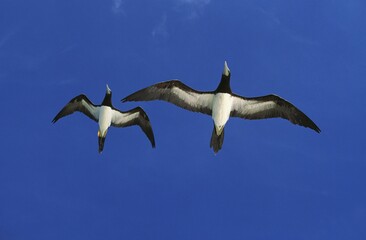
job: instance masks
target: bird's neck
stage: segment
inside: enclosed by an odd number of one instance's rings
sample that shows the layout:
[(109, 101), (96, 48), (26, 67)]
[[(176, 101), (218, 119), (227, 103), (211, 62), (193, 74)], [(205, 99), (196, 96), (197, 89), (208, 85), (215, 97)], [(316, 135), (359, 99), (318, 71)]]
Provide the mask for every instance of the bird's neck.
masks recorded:
[(216, 90), (217, 92), (228, 93), (232, 93), (230, 86), (230, 76), (222, 75), (222, 77), (220, 83), (217, 88)]
[(112, 94), (106, 94), (103, 100), (102, 105), (107, 106), (113, 107), (112, 106), (111, 98)]

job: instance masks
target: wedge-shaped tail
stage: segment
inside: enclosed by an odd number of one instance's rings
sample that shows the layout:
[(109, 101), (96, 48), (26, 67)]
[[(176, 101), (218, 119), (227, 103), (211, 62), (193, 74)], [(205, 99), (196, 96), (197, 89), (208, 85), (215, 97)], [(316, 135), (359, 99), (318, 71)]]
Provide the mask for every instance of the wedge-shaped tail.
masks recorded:
[(214, 152), (217, 153), (222, 147), (224, 139), (224, 129), (222, 129), (222, 131), (220, 135), (217, 134), (215, 126), (214, 127), (212, 133), (210, 144), (210, 147), (213, 148)]
[(99, 148), (98, 151), (100, 154), (103, 150), (104, 148), (105, 137), (98, 137), (98, 144)]

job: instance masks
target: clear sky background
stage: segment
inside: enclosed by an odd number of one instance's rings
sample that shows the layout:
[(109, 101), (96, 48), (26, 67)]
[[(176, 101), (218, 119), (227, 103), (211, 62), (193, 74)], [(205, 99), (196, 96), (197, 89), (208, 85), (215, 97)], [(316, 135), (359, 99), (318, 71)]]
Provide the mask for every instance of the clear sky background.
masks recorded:
[[(365, 147), (366, 33), (366, 2), (362, 0), (339, 1), (241, 0), (176, 0), (144, 1), (122, 0), (67, 1), (46, 0), (28, 1), (1, 0), (0, 5), (0, 84), (2, 108), (0, 116), (1, 135), (0, 186), (0, 239), (8, 240), (29, 239), (160, 239), (307, 239), (366, 239), (366, 151)], [(235, 93), (245, 96), (258, 96), (275, 93), (290, 101), (308, 115), (322, 130), (321, 134), (280, 119), (250, 121), (232, 118), (227, 124), (223, 149), (215, 156), (209, 145), (213, 124), (210, 116), (189, 112), (166, 102), (120, 103), (122, 98), (139, 89), (161, 81), (177, 79), (198, 90), (214, 90), (219, 83), (225, 59), (231, 70), (231, 87)], [(153, 150), (148, 140), (138, 127), (109, 129), (103, 154), (98, 154), (97, 124), (81, 114), (76, 113), (52, 125), (51, 120), (69, 100), (82, 92), (96, 104), (101, 104), (107, 83), (112, 90), (114, 107), (126, 111), (139, 105), (148, 113), (154, 130), (157, 147)]]

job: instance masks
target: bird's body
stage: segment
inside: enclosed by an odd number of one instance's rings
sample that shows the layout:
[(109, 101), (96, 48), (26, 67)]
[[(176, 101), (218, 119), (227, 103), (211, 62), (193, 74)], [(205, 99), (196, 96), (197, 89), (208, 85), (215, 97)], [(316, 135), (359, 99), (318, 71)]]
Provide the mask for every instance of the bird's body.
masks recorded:
[(99, 122), (98, 120), (99, 127), (99, 135), (105, 137), (106, 134), (109, 127), (110, 127), (112, 120), (113, 110), (108, 106), (101, 106), (99, 112)]
[(220, 83), (215, 91), (207, 92), (201, 92), (193, 89), (178, 80), (173, 80), (162, 82), (140, 90), (126, 97), (121, 101), (141, 101), (162, 100), (167, 101), (187, 110), (211, 115), (214, 123), (214, 128), (212, 134), (210, 145), (216, 154), (222, 147), (224, 136), (224, 128), (230, 117), (237, 117), (247, 119), (283, 118), (288, 120), (294, 124), (310, 128), (319, 133), (320, 130), (313, 121), (291, 103), (275, 95), (268, 95), (260, 97), (247, 98), (232, 93), (230, 86), (230, 80), (231, 74), (225, 60), (224, 69)]
[(99, 150), (100, 154), (103, 151), (105, 138), (108, 130), (111, 125), (115, 127), (125, 127), (135, 125), (139, 125), (150, 141), (153, 147), (155, 147), (154, 135), (151, 127), (150, 122), (148, 117), (141, 107), (137, 107), (129, 111), (123, 112), (113, 107), (111, 101), (111, 91), (107, 84), (107, 91), (103, 101), (101, 105), (95, 105), (83, 94), (73, 98), (55, 117), (52, 122), (54, 123), (61, 118), (71, 114), (78, 111), (83, 113), (93, 120), (97, 122), (99, 126), (98, 133), (98, 138)]
[(227, 121), (228, 121), (230, 116), (232, 103), (232, 97), (230, 94), (226, 93), (218, 93), (214, 95), (212, 106), (212, 119), (213, 119), (216, 130), (217, 133), (220, 134)]

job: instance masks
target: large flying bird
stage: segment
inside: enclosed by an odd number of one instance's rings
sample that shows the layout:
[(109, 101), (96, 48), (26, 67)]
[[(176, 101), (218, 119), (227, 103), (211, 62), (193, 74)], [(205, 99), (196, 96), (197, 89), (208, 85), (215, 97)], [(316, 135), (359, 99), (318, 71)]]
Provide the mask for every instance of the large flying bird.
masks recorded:
[(230, 117), (237, 117), (247, 119), (283, 118), (288, 120), (294, 124), (310, 128), (319, 133), (321, 131), (315, 123), (301, 111), (292, 104), (280, 97), (273, 94), (259, 97), (245, 97), (234, 94), (231, 90), (230, 85), (230, 81), (231, 73), (225, 60), (221, 81), (215, 91), (207, 91), (203, 92), (195, 90), (181, 82), (177, 80), (172, 80), (155, 84), (146, 88), (140, 90), (122, 99), (122, 102), (131, 101), (140, 101), (163, 100), (190, 111), (203, 113), (212, 116), (214, 124), (210, 145), (216, 154), (222, 147), (224, 136), (224, 127)]

